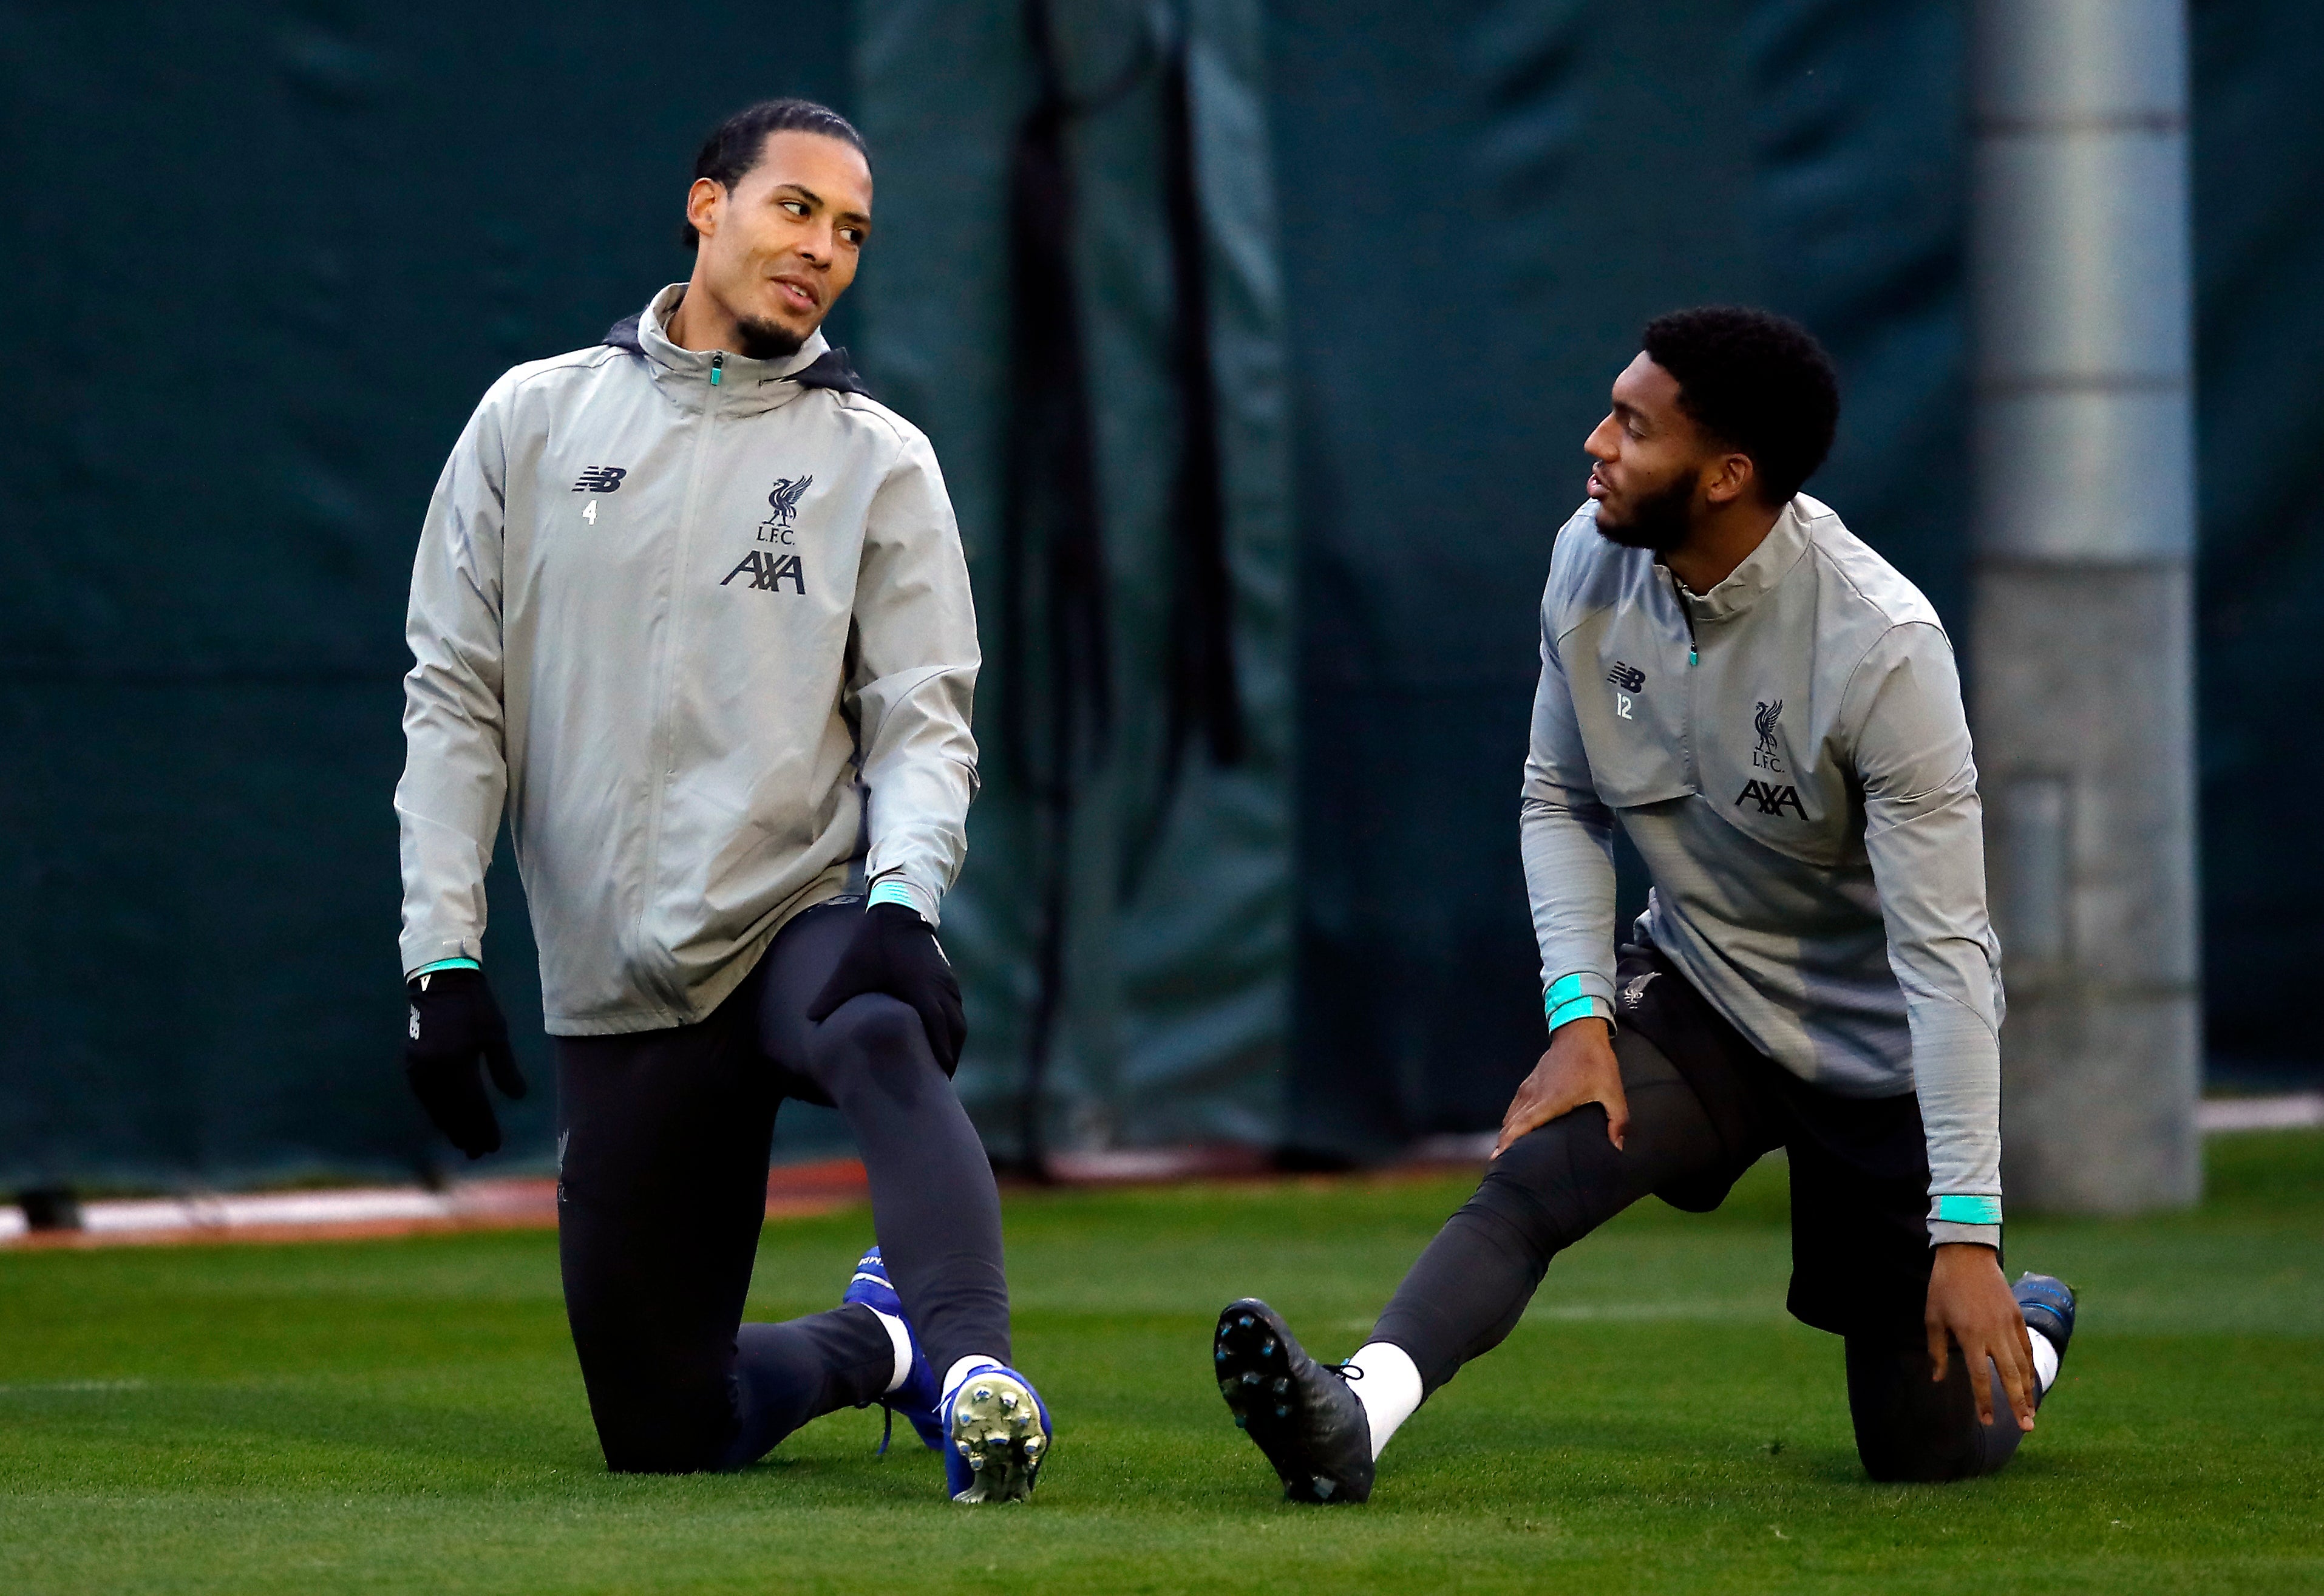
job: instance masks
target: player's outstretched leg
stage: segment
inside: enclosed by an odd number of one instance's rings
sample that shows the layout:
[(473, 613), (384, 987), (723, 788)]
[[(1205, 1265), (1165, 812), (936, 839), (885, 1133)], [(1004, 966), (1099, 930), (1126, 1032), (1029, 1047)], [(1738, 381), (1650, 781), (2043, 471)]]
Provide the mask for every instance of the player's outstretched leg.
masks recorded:
[(1284, 1483), (1287, 1499), (1314, 1503), (1364, 1502), (1370, 1494), (1374, 1472), (1373, 1444), (1364, 1407), (1350, 1388), (1348, 1369), (1319, 1363), (1305, 1352), (1278, 1314), (1259, 1298), (1246, 1298), (1229, 1305), (1219, 1318), (1213, 1339), (1213, 1364), (1221, 1392), (1240, 1427), (1259, 1445)]
[[(1885, 1482), (1945, 1482), (1996, 1472), (2012, 1458), (2023, 1435), (2011, 1413), (1998, 1372), (1988, 1360), (1981, 1375), (1989, 1382), (1992, 1423), (1978, 1422), (1970, 1371), (1957, 1346), (1944, 1381), (1932, 1381), (1926, 1345), (1886, 1346), (1868, 1338), (1850, 1337), (1847, 1342), (1848, 1388), (1860, 1461), (1872, 1479)], [(2053, 1383), (2075, 1323), (2076, 1294), (2055, 1278), (2028, 1273), (2012, 1288), (2031, 1333), (2035, 1366), (2037, 1407)]]
[(1521, 1138), (1492, 1163), (1474, 1195), (1416, 1259), (1363, 1346), (1343, 1365), (1317, 1364), (1298, 1348), (1280, 1317), (1256, 1298), (1236, 1303), (1222, 1315), (1213, 1345), (1214, 1370), (1231, 1408), (1283, 1478), (1290, 1500), (1362, 1501), (1370, 1494), (1374, 1461), (1399, 1425), (1466, 1362), (1496, 1347), (1517, 1324), (1554, 1256), (1637, 1199), (1659, 1189), (1691, 1205), (1715, 1205), (1679, 1195), (1691, 1183), (1729, 1181), (1759, 1150), (1745, 1126), (1723, 1134), (1688, 1082), (1654, 1044), (1636, 1031), (1623, 1031), (1614, 1045), (1631, 1114), (1623, 1148), (1611, 1145), (1603, 1107), (1587, 1104)]

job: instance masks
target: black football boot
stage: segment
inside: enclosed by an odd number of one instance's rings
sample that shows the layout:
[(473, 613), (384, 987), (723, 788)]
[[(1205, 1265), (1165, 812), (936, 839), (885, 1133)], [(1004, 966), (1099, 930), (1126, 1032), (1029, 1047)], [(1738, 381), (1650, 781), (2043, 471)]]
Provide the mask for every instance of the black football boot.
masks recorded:
[(1286, 1499), (1312, 1503), (1364, 1502), (1370, 1497), (1374, 1473), (1368, 1417), (1341, 1367), (1321, 1364), (1305, 1353), (1277, 1312), (1259, 1299), (1240, 1299), (1222, 1311), (1214, 1334), (1214, 1370), (1221, 1392), (1240, 1426), (1258, 1444), (1285, 1483)]

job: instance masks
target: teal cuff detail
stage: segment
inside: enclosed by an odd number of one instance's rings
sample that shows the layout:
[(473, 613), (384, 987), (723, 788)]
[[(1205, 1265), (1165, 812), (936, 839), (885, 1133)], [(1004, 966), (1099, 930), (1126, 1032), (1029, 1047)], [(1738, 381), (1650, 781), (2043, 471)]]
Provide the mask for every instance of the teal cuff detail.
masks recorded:
[(1548, 1029), (1553, 1031), (1569, 1021), (1594, 1016), (1611, 1019), (1610, 1007), (1604, 1000), (1584, 991), (1580, 974), (1568, 974), (1553, 983), (1545, 994), (1545, 1010)]
[(447, 969), (481, 969), (480, 962), (463, 956), (458, 956), (433, 962), (408, 973), (407, 979)]
[(1552, 1012), (1585, 994), (1579, 973), (1570, 973), (1560, 978), (1549, 986), (1545, 996), (1545, 1012)]
[(1586, 995), (1568, 1001), (1547, 1013), (1547, 1027), (1553, 1031), (1571, 1021), (1585, 1018), (1604, 1017), (1602, 1001), (1593, 997)]
[(1934, 1217), (1940, 1222), (1997, 1226), (2003, 1222), (2001, 1203), (1997, 1197), (1987, 1195), (1947, 1195), (1937, 1197)]
[(872, 888), (868, 897), (866, 907), (884, 903), (897, 903), (918, 912), (918, 906), (908, 887), (900, 881), (889, 880), (881, 882)]

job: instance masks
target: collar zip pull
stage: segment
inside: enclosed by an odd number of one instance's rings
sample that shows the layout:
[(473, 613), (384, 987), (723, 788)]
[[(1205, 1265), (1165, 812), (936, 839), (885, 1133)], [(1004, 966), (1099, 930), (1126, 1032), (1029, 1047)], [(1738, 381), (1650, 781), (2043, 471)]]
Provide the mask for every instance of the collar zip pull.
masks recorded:
[(714, 353), (710, 366), (710, 384), (715, 387), (720, 385), (724, 355), (723, 352)]

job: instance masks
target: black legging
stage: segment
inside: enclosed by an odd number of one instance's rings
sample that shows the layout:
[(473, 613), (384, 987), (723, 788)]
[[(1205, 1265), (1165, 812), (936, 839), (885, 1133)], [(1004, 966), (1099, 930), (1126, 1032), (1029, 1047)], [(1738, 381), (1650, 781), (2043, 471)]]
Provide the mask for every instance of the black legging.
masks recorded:
[(605, 1459), (613, 1471), (671, 1472), (742, 1466), (810, 1418), (881, 1396), (893, 1375), (892, 1343), (874, 1315), (853, 1305), (777, 1324), (740, 1324), (763, 1215), (774, 1117), (785, 1096), (837, 1107), (853, 1132), (870, 1177), (873, 1225), (890, 1275), (935, 1370), (972, 1353), (1006, 1360), (1010, 1352), (997, 1190), (981, 1142), (911, 1008), (881, 994), (855, 997), (818, 1025), (803, 1018), (861, 918), (860, 901), (810, 909), (780, 931), (748, 979), (710, 1017), (695, 1025), (627, 1035), (558, 1038), (560, 1257), (569, 1322)]
[[(1593, 1103), (1560, 1117), (1518, 1140), (1492, 1163), (1472, 1199), (1453, 1215), (1411, 1268), (1370, 1337), (1398, 1346), (1411, 1356), (1429, 1393), (1449, 1381), (1462, 1364), (1498, 1346), (1516, 1326), (1554, 1256), (1645, 1195), (1719, 1177), (1734, 1161), (1695, 1090), (1657, 1047), (1634, 1029), (1623, 1029), (1615, 1044), (1630, 1116), (1621, 1150), (1609, 1141), (1605, 1110)], [(1933, 1382), (1926, 1348), (1893, 1333), (1848, 1335), (1846, 1342), (1848, 1388), (1860, 1459), (1872, 1477), (1884, 1481), (1944, 1481), (1989, 1472), (2007, 1462), (2021, 1435), (1996, 1372), (1991, 1370), (1994, 1423), (1978, 1424), (1966, 1360), (1956, 1347), (1945, 1382)]]

